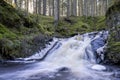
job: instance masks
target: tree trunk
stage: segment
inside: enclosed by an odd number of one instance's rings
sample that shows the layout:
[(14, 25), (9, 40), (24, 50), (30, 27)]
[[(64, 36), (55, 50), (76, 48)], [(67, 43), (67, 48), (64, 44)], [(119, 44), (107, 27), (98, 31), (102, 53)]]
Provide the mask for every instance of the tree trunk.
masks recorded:
[(51, 7), (52, 9), (51, 4), (51, 0), (48, 1), (49, 9), (49, 16), (51, 16)]
[(16, 9), (17, 7), (18, 9), (17, 0), (14, 0), (15, 5)]
[(53, 5), (52, 8), (52, 16), (54, 16), (54, 1), (56, 0), (52, 0)]
[(73, 16), (77, 16), (77, 0), (73, 0), (73, 11), (72, 9), (73, 13)]
[(83, 15), (86, 16), (87, 16), (87, 3), (86, 2), (88, 1), (84, 0), (83, 8), (84, 6), (83, 11)]
[(42, 15), (41, 14), (41, 0), (39, 0), (38, 3), (38, 14)]
[(71, 5), (70, 0), (67, 0), (67, 17), (70, 17), (71, 15), (71, 10), (70, 5), (71, 7), (70, 3)]
[(28, 16), (29, 8), (29, 1), (27, 0), (25, 2), (25, 4), (26, 16)]
[(91, 5), (91, 15), (92, 17), (95, 16), (95, 2), (96, 1), (92, 0)]
[(43, 0), (43, 15), (46, 15), (46, 0)]
[(81, 16), (82, 14), (82, 0), (78, 0), (78, 16)]
[(94, 16), (97, 16), (97, 0), (94, 0)]
[(58, 25), (59, 17), (59, 0), (54, 0), (54, 25), (57, 26)]

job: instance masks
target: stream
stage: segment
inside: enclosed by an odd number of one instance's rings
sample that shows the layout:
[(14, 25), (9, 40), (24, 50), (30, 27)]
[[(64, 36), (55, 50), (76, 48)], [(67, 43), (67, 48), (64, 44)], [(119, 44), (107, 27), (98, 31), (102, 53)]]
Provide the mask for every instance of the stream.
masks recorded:
[(52, 42), (51, 41), (49, 45), (46, 45), (46, 48), (39, 52), (27, 58), (19, 58), (14, 61), (5, 61), (4, 63), (0, 63), (0, 80), (120, 80), (120, 70), (118, 67), (105, 65), (100, 64), (104, 59), (106, 44), (107, 46), (108, 31), (101, 31), (99, 32), (94, 32), (88, 33), (81, 35), (77, 35), (73, 37), (69, 38), (63, 38), (65, 39), (59, 38), (54, 38)]

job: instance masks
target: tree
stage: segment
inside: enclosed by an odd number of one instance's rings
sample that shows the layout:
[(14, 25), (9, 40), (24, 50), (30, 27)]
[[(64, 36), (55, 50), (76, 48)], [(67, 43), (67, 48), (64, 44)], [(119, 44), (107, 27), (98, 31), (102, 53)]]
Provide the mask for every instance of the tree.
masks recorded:
[(46, 15), (46, 7), (47, 3), (46, 5), (46, 0), (43, 0), (43, 15)]
[(73, 6), (73, 11), (72, 9), (73, 16), (77, 16), (77, 0), (73, 0), (73, 4), (72, 2)]
[(52, 0), (48, 0), (49, 12), (49, 16), (52, 16)]
[(71, 16), (71, 8), (70, 5), (71, 7), (70, 3), (71, 5), (71, 0), (67, 0), (67, 17)]
[(15, 6), (16, 7), (18, 7), (17, 2), (17, 0), (14, 0)]
[(78, 0), (78, 16), (82, 16), (82, 12), (83, 0)]
[(88, 1), (84, 0), (83, 3), (83, 16), (87, 16), (87, 3), (86, 2)]
[(41, 14), (41, 0), (39, 0), (38, 3), (38, 14)]
[(60, 0), (54, 0), (54, 25), (57, 26), (58, 25), (59, 17), (59, 5), (60, 1), (59, 3)]
[[(107, 9), (111, 5), (118, 2), (120, 0), (59, 0), (59, 2), (59, 4), (56, 8), (55, 6), (57, 5), (54, 5), (56, 1), (58, 1), (58, 0), (6, 0), (5, 1), (19, 9), (23, 9), (27, 12), (30, 12), (31, 11), (30, 7), (31, 8), (30, 6), (32, 6), (32, 9), (33, 13), (38, 14), (42, 15), (41, 14), (45, 15), (54, 16), (56, 15), (54, 13), (56, 12), (57, 14), (57, 11), (59, 11), (59, 13), (58, 14), (64, 16), (64, 15), (68, 17), (72, 15), (75, 16), (93, 16), (91, 17), (96, 16), (104, 16)], [(58, 10), (56, 9), (60, 9)]]

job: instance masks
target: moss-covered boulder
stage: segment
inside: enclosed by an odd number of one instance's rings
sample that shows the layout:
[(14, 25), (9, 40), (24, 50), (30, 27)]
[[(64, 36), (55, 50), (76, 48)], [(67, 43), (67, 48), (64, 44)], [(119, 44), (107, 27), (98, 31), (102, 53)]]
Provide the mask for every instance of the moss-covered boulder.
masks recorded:
[(108, 47), (107, 52), (107, 57), (109, 61), (113, 63), (118, 64), (120, 63), (120, 42), (115, 42), (111, 43)]
[(120, 62), (120, 1), (118, 0), (116, 1), (118, 2), (114, 2), (116, 3), (110, 7), (106, 13), (106, 22), (108, 27), (107, 27), (110, 32), (109, 42), (108, 45), (107, 56), (106, 56), (108, 60), (116, 64), (119, 64)]
[(113, 38), (117, 41), (120, 41), (120, 1), (116, 2), (113, 6), (110, 7), (106, 13), (106, 20), (108, 28), (108, 29), (112, 35), (114, 34), (114, 36), (111, 37), (115, 37)]

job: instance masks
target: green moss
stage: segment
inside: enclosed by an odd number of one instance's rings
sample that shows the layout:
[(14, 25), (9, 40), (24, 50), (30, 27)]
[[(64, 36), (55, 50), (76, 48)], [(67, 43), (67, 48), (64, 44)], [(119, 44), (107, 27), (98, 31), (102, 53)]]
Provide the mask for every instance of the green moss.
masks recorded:
[(59, 34), (63, 36), (69, 36), (80, 33), (81, 34), (88, 32), (97, 31), (105, 29), (106, 25), (105, 27), (105, 17), (104, 16), (96, 17), (86, 17), (82, 16), (84, 17), (69, 17), (68, 19), (66, 18), (61, 18), (59, 22), (58, 27), (56, 27), (56, 31), (58, 35)]
[(16, 38), (16, 34), (15, 34), (9, 30), (9, 29), (4, 26), (5, 25), (0, 24), (0, 30), (1, 38), (5, 38), (14, 39)]
[(0, 6), (0, 15), (2, 15), (0, 18), (0, 22), (4, 25), (6, 25), (8, 27), (18, 27), (20, 23), (20, 19), (19, 15), (18, 15), (16, 10), (12, 8), (14, 7), (11, 6), (6, 4), (6, 6)]
[(116, 12), (120, 12), (120, 1), (119, 0), (117, 1), (110, 7), (109, 8), (106, 13), (106, 17), (110, 16), (111, 14)]
[(106, 24), (105, 20), (106, 20), (105, 16), (101, 16), (101, 18), (100, 16), (97, 22), (96, 29), (98, 30), (102, 30), (106, 29)]
[(3, 37), (1, 33), (0, 34), (0, 39), (4, 38)]
[(118, 63), (120, 62), (120, 42), (113, 42), (109, 44), (108, 48), (107, 52), (108, 51), (107, 57), (111, 62)]
[(5, 38), (1, 38), (3, 39), (0, 39), (0, 52), (1, 52), (0, 56), (1, 56), (5, 59), (13, 59), (11, 55), (11, 54), (13, 51), (13, 45), (14, 43), (10, 40)]

